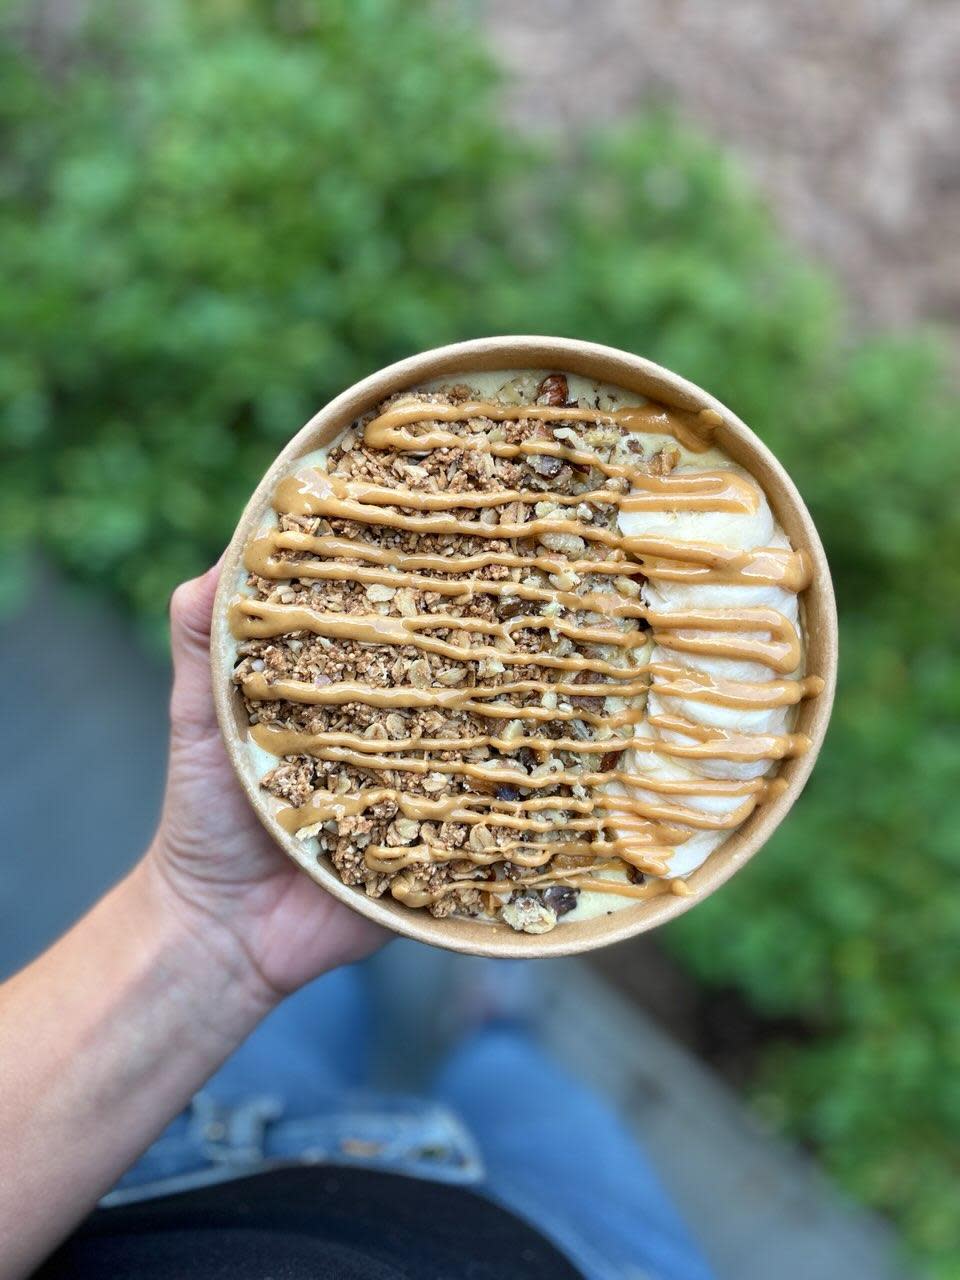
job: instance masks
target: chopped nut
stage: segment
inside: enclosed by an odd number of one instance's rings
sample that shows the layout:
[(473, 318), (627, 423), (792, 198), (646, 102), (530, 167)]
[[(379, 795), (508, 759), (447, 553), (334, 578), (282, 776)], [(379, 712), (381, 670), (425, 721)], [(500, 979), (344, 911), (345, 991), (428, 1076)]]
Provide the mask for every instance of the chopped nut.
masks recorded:
[(440, 673), (437, 678), (438, 683), (444, 686), (451, 687), (462, 683), (468, 673), (465, 667), (457, 666), (448, 669)]
[(559, 473), (563, 465), (563, 459), (552, 455), (533, 454), (527, 458), (527, 464), (539, 475), (545, 478), (553, 478)]
[(420, 829), (420, 823), (415, 819), (404, 817), (400, 817), (392, 824), (392, 828), (401, 838), (403, 843), (407, 843), (416, 838)]
[(365, 587), (365, 593), (370, 600), (374, 602), (385, 602), (391, 600), (396, 593), (396, 589), (382, 584), (370, 584)]
[(542, 934), (554, 928), (557, 922), (556, 912), (533, 896), (520, 897), (502, 907), (501, 916), (508, 925), (515, 930), (535, 934)]
[(425, 689), (431, 687), (431, 673), (429, 663), (423, 658), (416, 660), (410, 664), (407, 670), (407, 674), (410, 683), (416, 687)]
[(415, 593), (409, 589), (399, 589), (394, 596), (394, 604), (402, 617), (416, 617), (419, 611), (417, 604)]
[(421, 483), (429, 479), (430, 473), (423, 467), (413, 463), (407, 462), (402, 466), (402, 473), (404, 481), (409, 484)]
[(567, 553), (573, 556), (581, 556), (586, 549), (586, 541), (577, 535), (566, 533), (547, 533), (539, 536), (538, 541), (544, 546), (550, 550)]
[(554, 438), (568, 444), (576, 450), (581, 450), (583, 445), (583, 441), (580, 436), (573, 428), (566, 426), (554, 427), (553, 433)]
[(591, 427), (583, 434), (587, 443), (596, 448), (610, 447), (618, 443), (620, 436), (620, 432), (617, 426), (600, 424)]
[[(563, 459), (552, 454), (527, 454), (525, 460), (527, 465), (539, 475), (549, 479), (557, 476), (563, 467)], [(531, 437), (532, 440), (554, 443), (555, 439), (553, 434), (544, 423), (537, 423)]]
[(476, 824), (471, 829), (469, 839), (470, 846), (479, 852), (483, 852), (495, 845), (495, 840), (490, 830), (484, 824)]
[(678, 449), (665, 447), (652, 456), (650, 463), (650, 472), (655, 475), (667, 475), (676, 468), (680, 461), (680, 455)]
[(537, 401), (541, 404), (553, 406), (562, 406), (567, 403), (568, 393), (568, 383), (565, 374), (552, 374), (545, 377), (537, 388)]

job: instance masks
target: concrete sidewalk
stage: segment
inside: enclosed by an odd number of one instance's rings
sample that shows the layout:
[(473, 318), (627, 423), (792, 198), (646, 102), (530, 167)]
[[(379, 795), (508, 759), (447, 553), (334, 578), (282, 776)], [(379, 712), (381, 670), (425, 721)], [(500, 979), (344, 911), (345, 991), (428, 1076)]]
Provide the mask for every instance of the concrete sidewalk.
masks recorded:
[[(168, 672), (164, 664), (145, 656), (128, 624), (42, 575), (24, 613), (0, 626), (0, 648), (6, 670), (15, 672), (6, 703), (9, 731), (0, 738), (0, 794), (9, 848), (0, 885), (0, 977), (10, 973), (62, 930), (140, 855), (153, 829), (162, 793)], [(720, 1280), (901, 1280), (893, 1234), (877, 1219), (844, 1203), (811, 1162), (765, 1132), (727, 1087), (580, 961), (562, 960), (521, 967), (535, 984), (539, 1027), (547, 1043), (568, 1067), (610, 1098), (651, 1154), (662, 1176), (699, 1236)], [(411, 1087), (456, 1028), (439, 1014), (480, 981), (485, 963), (398, 941), (377, 962), (381, 1040), (404, 1051), (391, 1053), (381, 1066), (382, 1083)]]
[(157, 820), (164, 781), (166, 720), (169, 680), (167, 664), (146, 655), (128, 623), (104, 605), (75, 597), (38, 566), (30, 576), (34, 591), (23, 612), (0, 623), (0, 655), (9, 678), (4, 707), (7, 731), (0, 735), (0, 798), (6, 833), (6, 853), (0, 887), (0, 976), (9, 973), (51, 940), (96, 899), (144, 850)]

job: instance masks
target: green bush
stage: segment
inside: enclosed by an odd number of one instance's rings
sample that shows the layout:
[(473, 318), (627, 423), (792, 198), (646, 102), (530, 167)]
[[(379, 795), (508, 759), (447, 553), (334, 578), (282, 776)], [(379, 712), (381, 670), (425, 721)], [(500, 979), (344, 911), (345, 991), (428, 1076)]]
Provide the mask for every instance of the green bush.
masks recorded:
[(89, 28), (41, 67), (17, 57), (22, 6), (8, 6), (0, 46), (0, 435), (5, 479), (0, 538), (14, 567), (38, 544), (72, 575), (122, 596), (148, 625), (159, 625), (171, 586), (217, 554), (245, 497), (279, 445), (327, 398), (374, 367), (424, 346), (487, 332), (563, 332), (643, 351), (709, 387), (747, 418), (789, 465), (819, 522), (835, 572), (843, 620), (843, 672), (834, 728), (806, 796), (767, 851), (727, 889), (664, 934), (703, 981), (737, 985), (760, 1011), (801, 1017), (817, 1034), (769, 1054), (758, 1097), (771, 1119), (817, 1145), (826, 1163), (854, 1193), (894, 1215), (940, 1277), (960, 1268), (960, 1220), (954, 1193), (960, 1131), (960, 902), (948, 890), (960, 863), (956, 671), (950, 642), (958, 623), (960, 438), (938, 351), (924, 339), (848, 341), (837, 296), (823, 277), (799, 264), (725, 157), (660, 116), (570, 147), (518, 144), (497, 118), (497, 81), (473, 31), (405, 0), (224, 0), (164, 6), (138, 19), (100, 0)]

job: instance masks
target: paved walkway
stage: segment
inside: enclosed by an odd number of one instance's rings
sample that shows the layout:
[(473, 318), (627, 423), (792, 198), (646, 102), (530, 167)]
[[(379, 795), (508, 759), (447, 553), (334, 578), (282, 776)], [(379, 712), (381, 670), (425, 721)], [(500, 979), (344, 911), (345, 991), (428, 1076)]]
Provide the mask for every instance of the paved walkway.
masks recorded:
[[(14, 671), (5, 706), (7, 730), (0, 738), (0, 793), (9, 846), (0, 887), (0, 976), (10, 972), (60, 931), (139, 855), (153, 829), (162, 789), (168, 672), (163, 664), (145, 656), (125, 621), (102, 613), (41, 575), (25, 614), (0, 626), (0, 647), (5, 671)], [(694, 1223), (721, 1280), (907, 1280), (895, 1263), (893, 1237), (875, 1218), (843, 1204), (810, 1162), (766, 1134), (727, 1087), (580, 962), (565, 960), (521, 967), (534, 983), (543, 1037), (567, 1064), (611, 1098), (648, 1148), (687, 1217)], [(439, 1015), (483, 979), (485, 963), (398, 941), (377, 961), (381, 1040), (404, 1051), (383, 1057), (382, 1082), (413, 1087), (456, 1026)]]
[(939, 321), (960, 340), (960, 169), (955, 128), (960, 110), (960, 6), (940, 0), (849, 0), (832, 4), (772, 4), (767, 0), (596, 0), (482, 0), (492, 47), (508, 71), (505, 99), (513, 116), (529, 129), (568, 130), (615, 120), (644, 106), (666, 104), (741, 157), (796, 242), (831, 264), (870, 326)]
[(5, 732), (0, 737), (0, 809), (4, 817), (7, 850), (0, 887), (0, 976), (21, 963), (64, 928), (134, 861), (149, 840), (159, 811), (165, 769), (165, 725), (168, 681), (166, 664), (146, 657), (126, 621), (74, 598), (44, 573), (37, 573), (33, 597), (24, 612), (0, 623), (0, 652), (8, 679), (4, 707)]

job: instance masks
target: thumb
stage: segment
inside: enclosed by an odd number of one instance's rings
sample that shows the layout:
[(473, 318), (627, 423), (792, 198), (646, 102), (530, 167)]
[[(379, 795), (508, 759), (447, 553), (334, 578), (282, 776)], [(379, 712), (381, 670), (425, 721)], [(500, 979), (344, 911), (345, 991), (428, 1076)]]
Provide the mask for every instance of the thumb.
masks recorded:
[(218, 730), (213, 702), (209, 660), (211, 621), (214, 598), (220, 576), (222, 558), (203, 575), (179, 585), (172, 594), (170, 607), (171, 641), (174, 672), (173, 691), (171, 701), (171, 719), (174, 730), (188, 737), (201, 737)]

